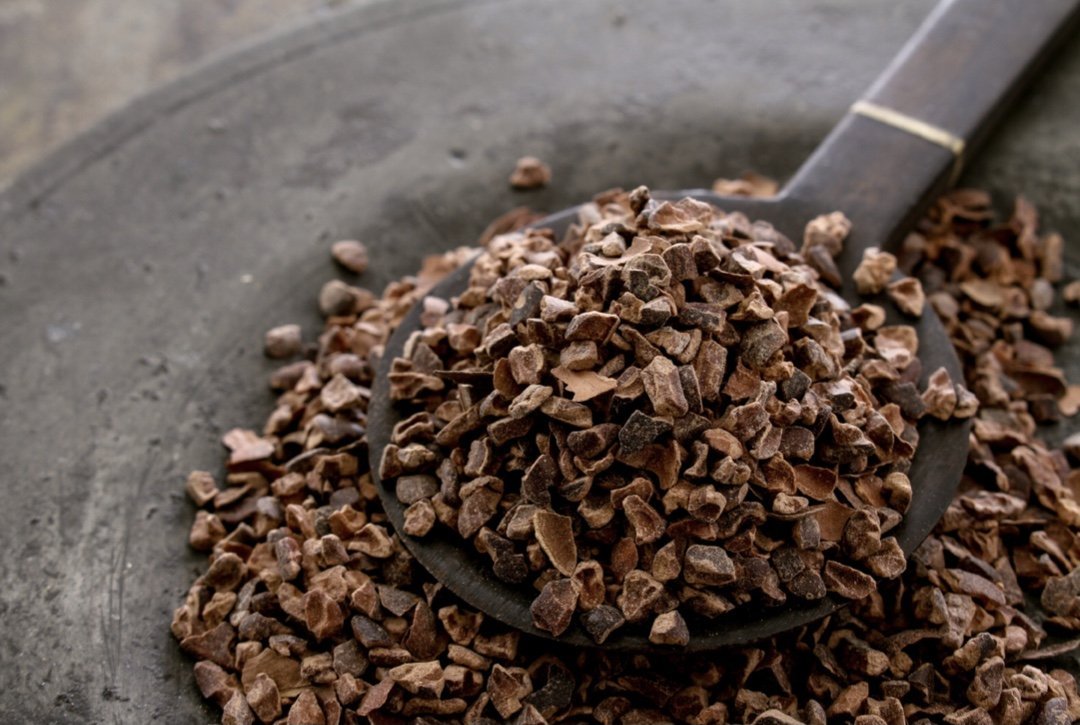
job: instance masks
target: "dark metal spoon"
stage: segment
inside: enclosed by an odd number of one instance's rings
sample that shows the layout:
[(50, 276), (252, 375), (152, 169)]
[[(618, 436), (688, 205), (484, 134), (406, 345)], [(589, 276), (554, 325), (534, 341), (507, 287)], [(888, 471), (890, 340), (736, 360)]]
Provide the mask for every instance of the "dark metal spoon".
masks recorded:
[[(1080, 0), (945, 0), (932, 13), (874, 85), (833, 130), (777, 197), (765, 199), (721, 197), (707, 191), (653, 192), (654, 198), (673, 199), (689, 196), (769, 222), (795, 240), (807, 221), (820, 213), (841, 210), (853, 221), (853, 231), (836, 263), (844, 279), (843, 296), (854, 304), (871, 300), (887, 308), (891, 323), (913, 324), (918, 332), (924, 375), (944, 366), (954, 380), (963, 380), (962, 369), (948, 335), (930, 306), (919, 321), (901, 317), (888, 299), (868, 300), (855, 294), (850, 276), (868, 246), (893, 247), (934, 199), (954, 178), (964, 157), (1010, 103), (1039, 64), (1080, 18)], [(530, 605), (537, 592), (529, 585), (514, 586), (492, 576), (489, 560), (439, 525), (422, 541), (402, 533), (404, 507), (389, 487), (375, 480), (383, 506), (406, 546), (429, 572), (465, 602), (497, 620), (534, 636), (552, 637), (532, 625)], [(970, 422), (923, 419), (919, 426), (920, 444), (910, 471), (914, 500), (902, 523), (892, 532), (908, 555), (929, 534), (953, 498), (966, 462)], [(773, 609), (741, 608), (715, 619), (686, 617), (692, 634), (687, 650), (705, 650), (746, 643), (810, 623), (842, 607), (847, 601), (830, 596), (812, 605), (790, 604)], [(388, 343), (369, 409), (368, 436), (372, 471), (377, 475), (383, 450), (402, 414), (390, 402), (386, 370), (419, 325), (420, 309), (413, 308)], [(637, 651), (654, 649), (643, 626), (623, 626), (603, 646), (607, 650)], [(471, 263), (452, 273), (428, 294), (447, 299), (465, 290)], [(579, 206), (546, 217), (533, 226), (552, 228), (559, 238), (576, 218)], [(596, 646), (576, 621), (557, 641), (578, 646)]]

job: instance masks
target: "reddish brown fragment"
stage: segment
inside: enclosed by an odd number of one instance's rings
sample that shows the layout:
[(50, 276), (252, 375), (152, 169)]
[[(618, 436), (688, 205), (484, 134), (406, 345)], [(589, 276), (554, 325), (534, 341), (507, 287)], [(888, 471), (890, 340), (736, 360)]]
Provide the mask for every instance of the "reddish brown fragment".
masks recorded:
[(1067, 617), (1080, 616), (1080, 568), (1065, 576), (1054, 576), (1049, 578), (1046, 583), (1041, 595), (1041, 604), (1050, 613)]
[(897, 266), (897, 261), (895, 256), (876, 247), (870, 247), (864, 250), (862, 258), (852, 277), (855, 282), (857, 291), (864, 295), (880, 293), (889, 281)]
[(601, 363), (599, 348), (595, 342), (588, 341), (570, 343), (560, 351), (559, 360), (561, 368), (566, 371), (586, 371), (596, 367)]
[(194, 471), (189, 474), (186, 483), (186, 490), (188, 495), (196, 506), (202, 507), (214, 499), (218, 493), (218, 489), (216, 483), (212, 474), (205, 471)]
[(541, 188), (550, 183), (552, 175), (550, 167), (539, 159), (532, 156), (525, 156), (518, 159), (509, 179), (510, 186), (518, 190), (533, 190)]
[(744, 447), (737, 437), (731, 433), (725, 430), (717, 428), (712, 428), (705, 431), (702, 436), (708, 445), (714, 450), (724, 455), (736, 460), (742, 457), (744, 451)]
[(693, 365), (698, 378), (701, 395), (705, 401), (715, 401), (719, 399), (726, 370), (727, 356), (727, 349), (712, 340), (703, 340)]
[(573, 574), (577, 565), (577, 551), (573, 531), (573, 523), (570, 517), (561, 515), (545, 510), (539, 510), (534, 514), (533, 523), (537, 540), (554, 567), (565, 576), (569, 576)]
[(301, 351), (303, 344), (300, 325), (289, 324), (272, 328), (265, 333), (264, 340), (264, 351), (267, 357), (278, 359), (290, 357), (297, 354)]
[(844, 241), (850, 232), (852, 227), (850, 220), (841, 212), (837, 211), (815, 217), (805, 225), (803, 241), (803, 252), (814, 246), (823, 246), (830, 256), (836, 257), (842, 250)]
[(379, 682), (368, 690), (361, 701), (360, 705), (357, 709), (357, 713), (362, 717), (367, 717), (372, 713), (382, 708), (385, 704), (396, 684), (394, 680), (388, 677)]
[(381, 559), (390, 557), (393, 553), (393, 543), (385, 527), (372, 523), (368, 523), (362, 527), (356, 535), (354, 540), (357, 550), (371, 557)]
[(877, 515), (873, 510), (864, 508), (855, 511), (846, 522), (841, 540), (841, 544), (851, 561), (861, 561), (879, 552), (882, 546), (880, 521)]
[(245, 698), (243, 693), (237, 690), (233, 692), (232, 696), (223, 708), (222, 717), (222, 725), (252, 725), (255, 720), (255, 715)]
[(334, 412), (359, 405), (364, 397), (364, 392), (359, 386), (355, 385), (339, 372), (324, 386), (320, 395), (320, 399), (327, 410)]
[(277, 719), (282, 713), (281, 699), (277, 685), (274, 680), (264, 673), (259, 672), (251, 684), (247, 689), (246, 696), (247, 701), (257, 718), (264, 723), (270, 723)]
[(305, 623), (308, 629), (317, 639), (321, 640), (336, 635), (341, 629), (344, 623), (344, 616), (339, 606), (326, 592), (316, 589), (307, 593), (304, 598)]
[(922, 316), (926, 300), (921, 284), (917, 278), (905, 277), (888, 284), (887, 289), (890, 298), (903, 313), (917, 318)]
[(654, 609), (664, 595), (664, 586), (647, 573), (639, 569), (634, 569), (625, 576), (616, 603), (626, 620), (632, 622), (643, 621)]
[(690, 635), (685, 621), (676, 609), (659, 615), (654, 619), (650, 629), (649, 640), (654, 644), (679, 647), (686, 646), (690, 640)]
[(265, 649), (245, 662), (242, 670), (241, 679), (245, 691), (250, 691), (260, 674), (264, 674), (273, 680), (279, 691), (283, 696), (290, 696), (299, 688), (309, 683), (302, 678), (300, 662), (296, 660), (278, 653), (271, 649)]
[(443, 667), (436, 661), (425, 661), (405, 663), (392, 668), (387, 672), (387, 677), (405, 690), (413, 694), (428, 697), (439, 697), (444, 686)]
[(210, 700), (223, 707), (230, 699), (240, 686), (234, 676), (228, 673), (219, 665), (211, 661), (203, 660), (196, 663), (194, 667), (194, 674), (196, 683), (203, 697)]
[(973, 679), (966, 692), (967, 700), (977, 707), (990, 710), (996, 707), (1001, 697), (1004, 682), (1005, 662), (1001, 657), (992, 657), (978, 666)]
[(542, 376), (546, 368), (546, 363), (543, 351), (537, 344), (512, 348), (508, 357), (511, 373), (514, 380), (521, 385), (540, 384)]
[(602, 644), (611, 634), (625, 623), (625, 618), (620, 610), (608, 605), (602, 605), (586, 612), (582, 617), (582, 624), (592, 639), (598, 644)]
[(796, 489), (802, 494), (819, 501), (824, 501), (830, 499), (838, 481), (835, 470), (806, 464), (794, 466), (795, 480)]
[(404, 519), (403, 532), (411, 536), (421, 538), (427, 535), (433, 528), (436, 520), (436, 513), (430, 500), (422, 499), (411, 504), (404, 513)]
[(552, 375), (561, 381), (572, 394), (574, 402), (585, 402), (616, 389), (618, 384), (615, 379), (601, 375), (591, 370), (583, 370), (579, 371), (567, 369), (562, 367), (552, 369)]
[(948, 569), (947, 578), (951, 580), (957, 591), (971, 595), (980, 600), (985, 604), (990, 603), (1002, 606), (1006, 603), (1002, 588), (997, 584), (976, 573), (958, 569)]
[(828, 589), (848, 599), (861, 599), (867, 596), (876, 589), (876, 585), (872, 577), (849, 566), (831, 560), (826, 562), (823, 572), (823, 579)]
[(356, 289), (337, 279), (328, 281), (321, 289), (318, 298), (319, 308), (324, 317), (347, 316), (355, 312), (359, 296)]
[(639, 544), (650, 543), (660, 538), (664, 531), (665, 522), (662, 516), (639, 496), (635, 494), (623, 499), (623, 509), (633, 532), (635, 542)]
[(492, 705), (501, 717), (505, 719), (522, 709), (523, 705), (522, 700), (532, 692), (532, 683), (527, 671), (521, 668), (514, 667), (508, 668), (496, 663), (488, 677), (487, 692), (490, 696)]
[(1053, 316), (1041, 310), (1034, 310), (1028, 319), (1028, 323), (1035, 337), (1046, 344), (1052, 346), (1060, 346), (1066, 343), (1071, 337), (1074, 326), (1072, 318)]
[(564, 335), (565, 339), (570, 342), (583, 341), (603, 342), (607, 340), (618, 325), (619, 319), (617, 315), (593, 311), (587, 311), (576, 315), (572, 318), (566, 328)]
[(189, 544), (196, 550), (205, 552), (212, 550), (214, 546), (226, 536), (226, 529), (220, 518), (201, 509), (196, 514), (189, 536)]
[(888, 537), (882, 541), (880, 550), (866, 559), (866, 565), (874, 575), (882, 579), (895, 579), (904, 572), (906, 565), (906, 558), (895, 537)]
[(663, 419), (650, 417), (639, 410), (635, 410), (619, 431), (618, 437), (623, 453), (634, 453), (639, 451), (672, 431), (672, 424)]
[(775, 321), (770, 320), (750, 326), (743, 335), (741, 345), (741, 358), (753, 368), (759, 370), (766, 367), (773, 357), (781, 351), (788, 341), (788, 335)]
[(592, 410), (583, 404), (557, 397), (550, 397), (540, 407), (541, 412), (555, 420), (577, 428), (587, 428), (593, 425)]
[(1080, 280), (1074, 280), (1065, 285), (1062, 292), (1062, 297), (1065, 302), (1071, 305), (1075, 305), (1080, 303)]
[(723, 196), (768, 197), (776, 194), (780, 185), (774, 180), (753, 172), (745, 172), (737, 179), (715, 179), (711, 189), (716, 193)]
[(577, 591), (572, 581), (567, 578), (551, 580), (543, 588), (540, 594), (534, 601), (531, 607), (531, 612), (534, 626), (558, 636), (569, 627), (577, 601)]
[(688, 412), (689, 407), (683, 391), (677, 367), (668, 359), (658, 355), (642, 371), (642, 379), (647, 393), (657, 414), (663, 416), (680, 417)]
[[(479, 485), (467, 496), (463, 496), (463, 501), (458, 519), (458, 530), (462, 537), (471, 539), (480, 529), (496, 512), (502, 494), (486, 485)], [(486, 483), (486, 479), (477, 479), (474, 483), (478, 481)]]
[(718, 546), (710, 546), (695, 544), (687, 548), (683, 564), (686, 581), (691, 584), (697, 584), (717, 586), (735, 582), (736, 574), (735, 566), (724, 549)]
[(537, 410), (553, 393), (553, 389), (549, 386), (534, 384), (527, 387), (512, 400), (509, 406), (509, 414), (514, 418), (522, 418)]
[(331, 255), (336, 262), (349, 271), (360, 275), (367, 270), (369, 263), (369, 256), (367, 248), (362, 242), (354, 240), (343, 240), (334, 243), (331, 247)]
[(184, 651), (200, 659), (208, 660), (226, 668), (232, 668), (233, 659), (230, 649), (235, 637), (235, 630), (229, 623), (222, 623), (200, 634), (193, 634), (181, 640), (180, 645)]
[(926, 389), (922, 395), (922, 399), (926, 406), (927, 413), (941, 420), (948, 420), (953, 414), (957, 405), (957, 390), (947, 370), (942, 367), (934, 371), (929, 377)]

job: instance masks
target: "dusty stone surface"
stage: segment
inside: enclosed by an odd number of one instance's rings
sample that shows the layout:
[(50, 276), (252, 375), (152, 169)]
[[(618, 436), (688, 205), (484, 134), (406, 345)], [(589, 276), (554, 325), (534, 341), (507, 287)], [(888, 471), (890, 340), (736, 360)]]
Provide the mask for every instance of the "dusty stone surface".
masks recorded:
[(363, 0), (248, 0), (196, 3), (179, 0), (142, 0), (132, 3), (118, 3), (107, 0), (81, 0), (76, 3), (57, 3), (46, 0), (0, 0), (0, 67), (4, 67), (4, 87), (0, 97), (0, 189), (41, 156), (156, 85), (177, 78), (214, 55), (234, 45), (324, 15), (330, 9), (366, 4)]

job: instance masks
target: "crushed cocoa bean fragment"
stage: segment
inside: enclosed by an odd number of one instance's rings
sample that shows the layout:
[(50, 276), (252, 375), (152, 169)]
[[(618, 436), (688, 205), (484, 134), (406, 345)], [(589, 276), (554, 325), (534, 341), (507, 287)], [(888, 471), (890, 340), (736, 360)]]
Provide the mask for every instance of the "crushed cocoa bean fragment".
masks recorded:
[(893, 254), (883, 251), (876, 247), (870, 247), (865, 250), (861, 260), (853, 275), (857, 290), (860, 294), (867, 295), (877, 294), (883, 291), (897, 268), (897, 259)]
[(369, 266), (369, 254), (367, 248), (362, 242), (354, 240), (343, 240), (334, 243), (331, 247), (331, 254), (334, 260), (344, 268), (355, 274), (363, 274)]
[(561, 634), (570, 625), (577, 602), (577, 591), (570, 579), (563, 578), (550, 581), (543, 588), (540, 594), (534, 601), (531, 609), (534, 625), (538, 628), (550, 632), (555, 635)]
[(299, 353), (302, 349), (302, 337), (300, 325), (289, 324), (272, 328), (266, 332), (264, 340), (264, 351), (267, 357), (274, 359), (279, 359), (291, 357)]
[(551, 182), (551, 171), (548, 166), (536, 157), (526, 156), (518, 159), (509, 180), (512, 187), (519, 190), (531, 190), (541, 188)]
[(690, 634), (685, 621), (676, 609), (659, 615), (653, 620), (648, 639), (655, 644), (673, 646), (686, 646), (690, 640)]
[(714, 585), (722, 585), (732, 583), (736, 578), (736, 568), (727, 553), (722, 547), (696, 544), (687, 548), (683, 564), (686, 581), (691, 584)]
[(922, 316), (926, 300), (926, 297), (921, 284), (917, 278), (906, 277), (887, 284), (887, 291), (890, 298), (903, 313), (917, 318)]
[(874, 578), (858, 570), (835, 561), (827, 561), (823, 570), (822, 577), (828, 590), (835, 592), (844, 598), (856, 600), (866, 597), (876, 589)]
[(255, 720), (255, 716), (244, 696), (240, 691), (234, 691), (231, 697), (223, 707), (222, 716), (222, 721), (223, 725), (252, 725)]
[(357, 310), (359, 299), (363, 296), (360, 291), (339, 280), (331, 280), (324, 285), (319, 294), (318, 299), (319, 308), (323, 315), (328, 317), (339, 316), (344, 317), (354, 314)]
[(573, 530), (573, 521), (569, 516), (565, 516), (544, 510), (537, 510), (532, 519), (536, 539), (547, 556), (553, 567), (565, 576), (569, 576), (573, 574), (577, 565), (577, 553)]
[(581, 617), (583, 625), (591, 638), (598, 644), (602, 644), (611, 634), (625, 623), (625, 618), (622, 612), (615, 607), (607, 605), (601, 605), (583, 613)]

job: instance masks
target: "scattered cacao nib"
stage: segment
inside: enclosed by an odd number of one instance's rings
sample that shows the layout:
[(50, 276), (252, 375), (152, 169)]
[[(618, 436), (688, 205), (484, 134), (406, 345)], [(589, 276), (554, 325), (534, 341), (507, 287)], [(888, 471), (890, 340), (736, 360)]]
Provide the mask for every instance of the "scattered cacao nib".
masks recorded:
[(529, 156), (519, 158), (510, 177), (510, 184), (514, 189), (523, 190), (531, 190), (541, 188), (551, 182), (551, 170), (547, 165), (537, 158)]
[(611, 633), (623, 625), (626, 620), (621, 611), (615, 607), (607, 605), (602, 605), (585, 612), (582, 616), (582, 625), (597, 644), (602, 644)]
[[(1074, 650), (1080, 632), (1079, 441), (1055, 449), (1038, 437), (1048, 395), (1066, 417), (1077, 405), (1049, 347), (1065, 326), (1030, 314), (1052, 310), (1061, 280), (1060, 242), (1038, 232), (1036, 210), (1020, 199), (1010, 219), (996, 222), (988, 194), (960, 189), (941, 198), (897, 253), (899, 271), (919, 280), (961, 354), (963, 381), (930, 370), (928, 388), (884, 389), (916, 379), (914, 339), (884, 324), (884, 312), (867, 303), (849, 314), (867, 350), (829, 332), (829, 307), (818, 301), (796, 314), (818, 271), (777, 281), (754, 264), (798, 264), (793, 244), (762, 224), (713, 214), (702, 204), (657, 203), (642, 190), (608, 193), (588, 212), (600, 221), (608, 205), (631, 213), (581, 240), (586, 282), (579, 297), (550, 287), (536, 314), (507, 332), (511, 350), (534, 318), (552, 326), (543, 346), (555, 345), (584, 303), (610, 328), (577, 324), (608, 358), (592, 371), (617, 385), (579, 403), (587, 409), (563, 408), (549, 416), (515, 379), (488, 400), (493, 373), (442, 379), (428, 351), (412, 356), (408, 372), (450, 384), (417, 378), (423, 395), (451, 402), (410, 422), (386, 464), (414, 480), (405, 487), (414, 527), (456, 527), (462, 502), (478, 494), (496, 504), (474, 535), (496, 562), (518, 555), (530, 578), (552, 588), (543, 622), (578, 622), (598, 644), (623, 627), (640, 627), (674, 650), (691, 640), (697, 616), (719, 616), (746, 603), (820, 599), (829, 588), (858, 600), (826, 621), (749, 646), (701, 655), (558, 650), (485, 619), (428, 578), (387, 527), (364, 457), (339, 454), (364, 444), (364, 419), (378, 351), (408, 309), (468, 256), (466, 250), (430, 258), (418, 276), (392, 284), (381, 299), (342, 283), (332, 286), (316, 361), (289, 364), (271, 377), (279, 406), (265, 432), (229, 431), (230, 475), (192, 474), (187, 493), (200, 509), (191, 539), (213, 559), (177, 608), (170, 628), (193, 659), (197, 687), (229, 723), (433, 722), (762, 723), (1048, 723), (1080, 720), (1076, 681), (1054, 663)], [(891, 532), (914, 496), (905, 463), (919, 406), (925, 415), (976, 417), (964, 481), (952, 506), (908, 566)], [(515, 284), (473, 320), (456, 320), (451, 347), (460, 357), (474, 354), (532, 281), (552, 285), (550, 241), (530, 236)], [(517, 401), (519, 418), (554, 421), (472, 455), (472, 466), (486, 470), (504, 454), (512, 472), (499, 484), (464, 471), (473, 443)], [(753, 368), (740, 354), (742, 331), (785, 313), (791, 340), (815, 340)], [(675, 364), (688, 412), (675, 419), (654, 410), (641, 373), (659, 355)], [(658, 257), (690, 299), (654, 295), (650, 314), (632, 322), (636, 302), (624, 299), (621, 314), (603, 310), (606, 290), (632, 284), (646, 298), (663, 289), (665, 269), (652, 258), (638, 262), (623, 283), (627, 255)], [(847, 230), (840, 216), (827, 215), (808, 228), (802, 253), (831, 261)], [(535, 536), (539, 511), (571, 520), (576, 556), (545, 553)], [(842, 461), (844, 446), (865, 446), (845, 425), (855, 426), (885, 460), (857, 471)], [(572, 397), (554, 356), (538, 365), (551, 397)], [(340, 374), (356, 391), (336, 381), (329, 397), (346, 428), (329, 437), (322, 391)], [(637, 544), (626, 503), (650, 537), (651, 510), (668, 524), (658, 540)], [(447, 441), (446, 464), (428, 450), (457, 415), (465, 415)], [(632, 414), (640, 412), (653, 428), (622, 439)], [(431, 303), (424, 324), (439, 325), (452, 307)], [(756, 403), (766, 409), (763, 424), (753, 408), (724, 420), (727, 410)], [(491, 249), (513, 255), (520, 245), (492, 238)], [(849, 369), (832, 355), (864, 355), (861, 366)], [(702, 408), (696, 404), (687, 367), (695, 372)], [(487, 288), (470, 293), (483, 308)], [(639, 214), (648, 229), (632, 230)]]
[(906, 277), (890, 283), (887, 287), (888, 295), (902, 312), (913, 317), (921, 317), (926, 301), (925, 293), (919, 280), (911, 277)]
[(746, 172), (737, 179), (718, 179), (713, 183), (712, 190), (719, 195), (728, 196), (767, 197), (774, 196), (779, 189), (779, 185), (776, 181), (753, 172)]
[(864, 295), (876, 294), (883, 291), (897, 268), (897, 258), (892, 254), (871, 246), (865, 250), (861, 260), (853, 275), (857, 291)]
[(260, 722), (267, 723), (273, 722), (282, 714), (282, 707), (280, 695), (277, 685), (266, 673), (259, 673), (246, 693), (247, 702)]
[(320, 310), (324, 316), (338, 316), (345, 317), (353, 314), (357, 311), (358, 300), (361, 296), (360, 291), (339, 280), (332, 280), (323, 286), (318, 297), (318, 302)]
[(685, 621), (676, 609), (675, 610), (658, 615), (652, 624), (649, 635), (649, 640), (657, 645), (686, 646), (690, 640), (690, 634)]
[(821, 215), (810, 220), (805, 227), (803, 241), (803, 251), (815, 246), (823, 246), (832, 258), (838, 256), (843, 248), (843, 244), (852, 229), (852, 222), (841, 212), (837, 212)]
[(834, 561), (828, 561), (825, 566), (823, 572), (823, 580), (828, 590), (833, 591), (843, 597), (850, 599), (862, 599), (875, 590), (875, 581), (872, 577), (858, 570)]
[(264, 351), (267, 357), (278, 359), (291, 357), (299, 353), (303, 347), (302, 335), (300, 326), (295, 324), (287, 324), (270, 329), (266, 332), (264, 340)]
[(369, 254), (367, 248), (362, 242), (354, 240), (343, 240), (334, 243), (331, 247), (332, 258), (345, 269), (355, 274), (362, 274), (367, 270), (369, 263)]
[(533, 622), (536, 627), (550, 632), (556, 635), (561, 634), (570, 624), (576, 607), (577, 591), (570, 580), (565, 578), (551, 581), (546, 584), (540, 594), (534, 601), (532, 607)]
[(533, 517), (533, 523), (536, 539), (548, 557), (553, 567), (566, 576), (573, 574), (577, 563), (577, 555), (575, 541), (572, 528), (572, 519), (546, 510), (537, 510)]

